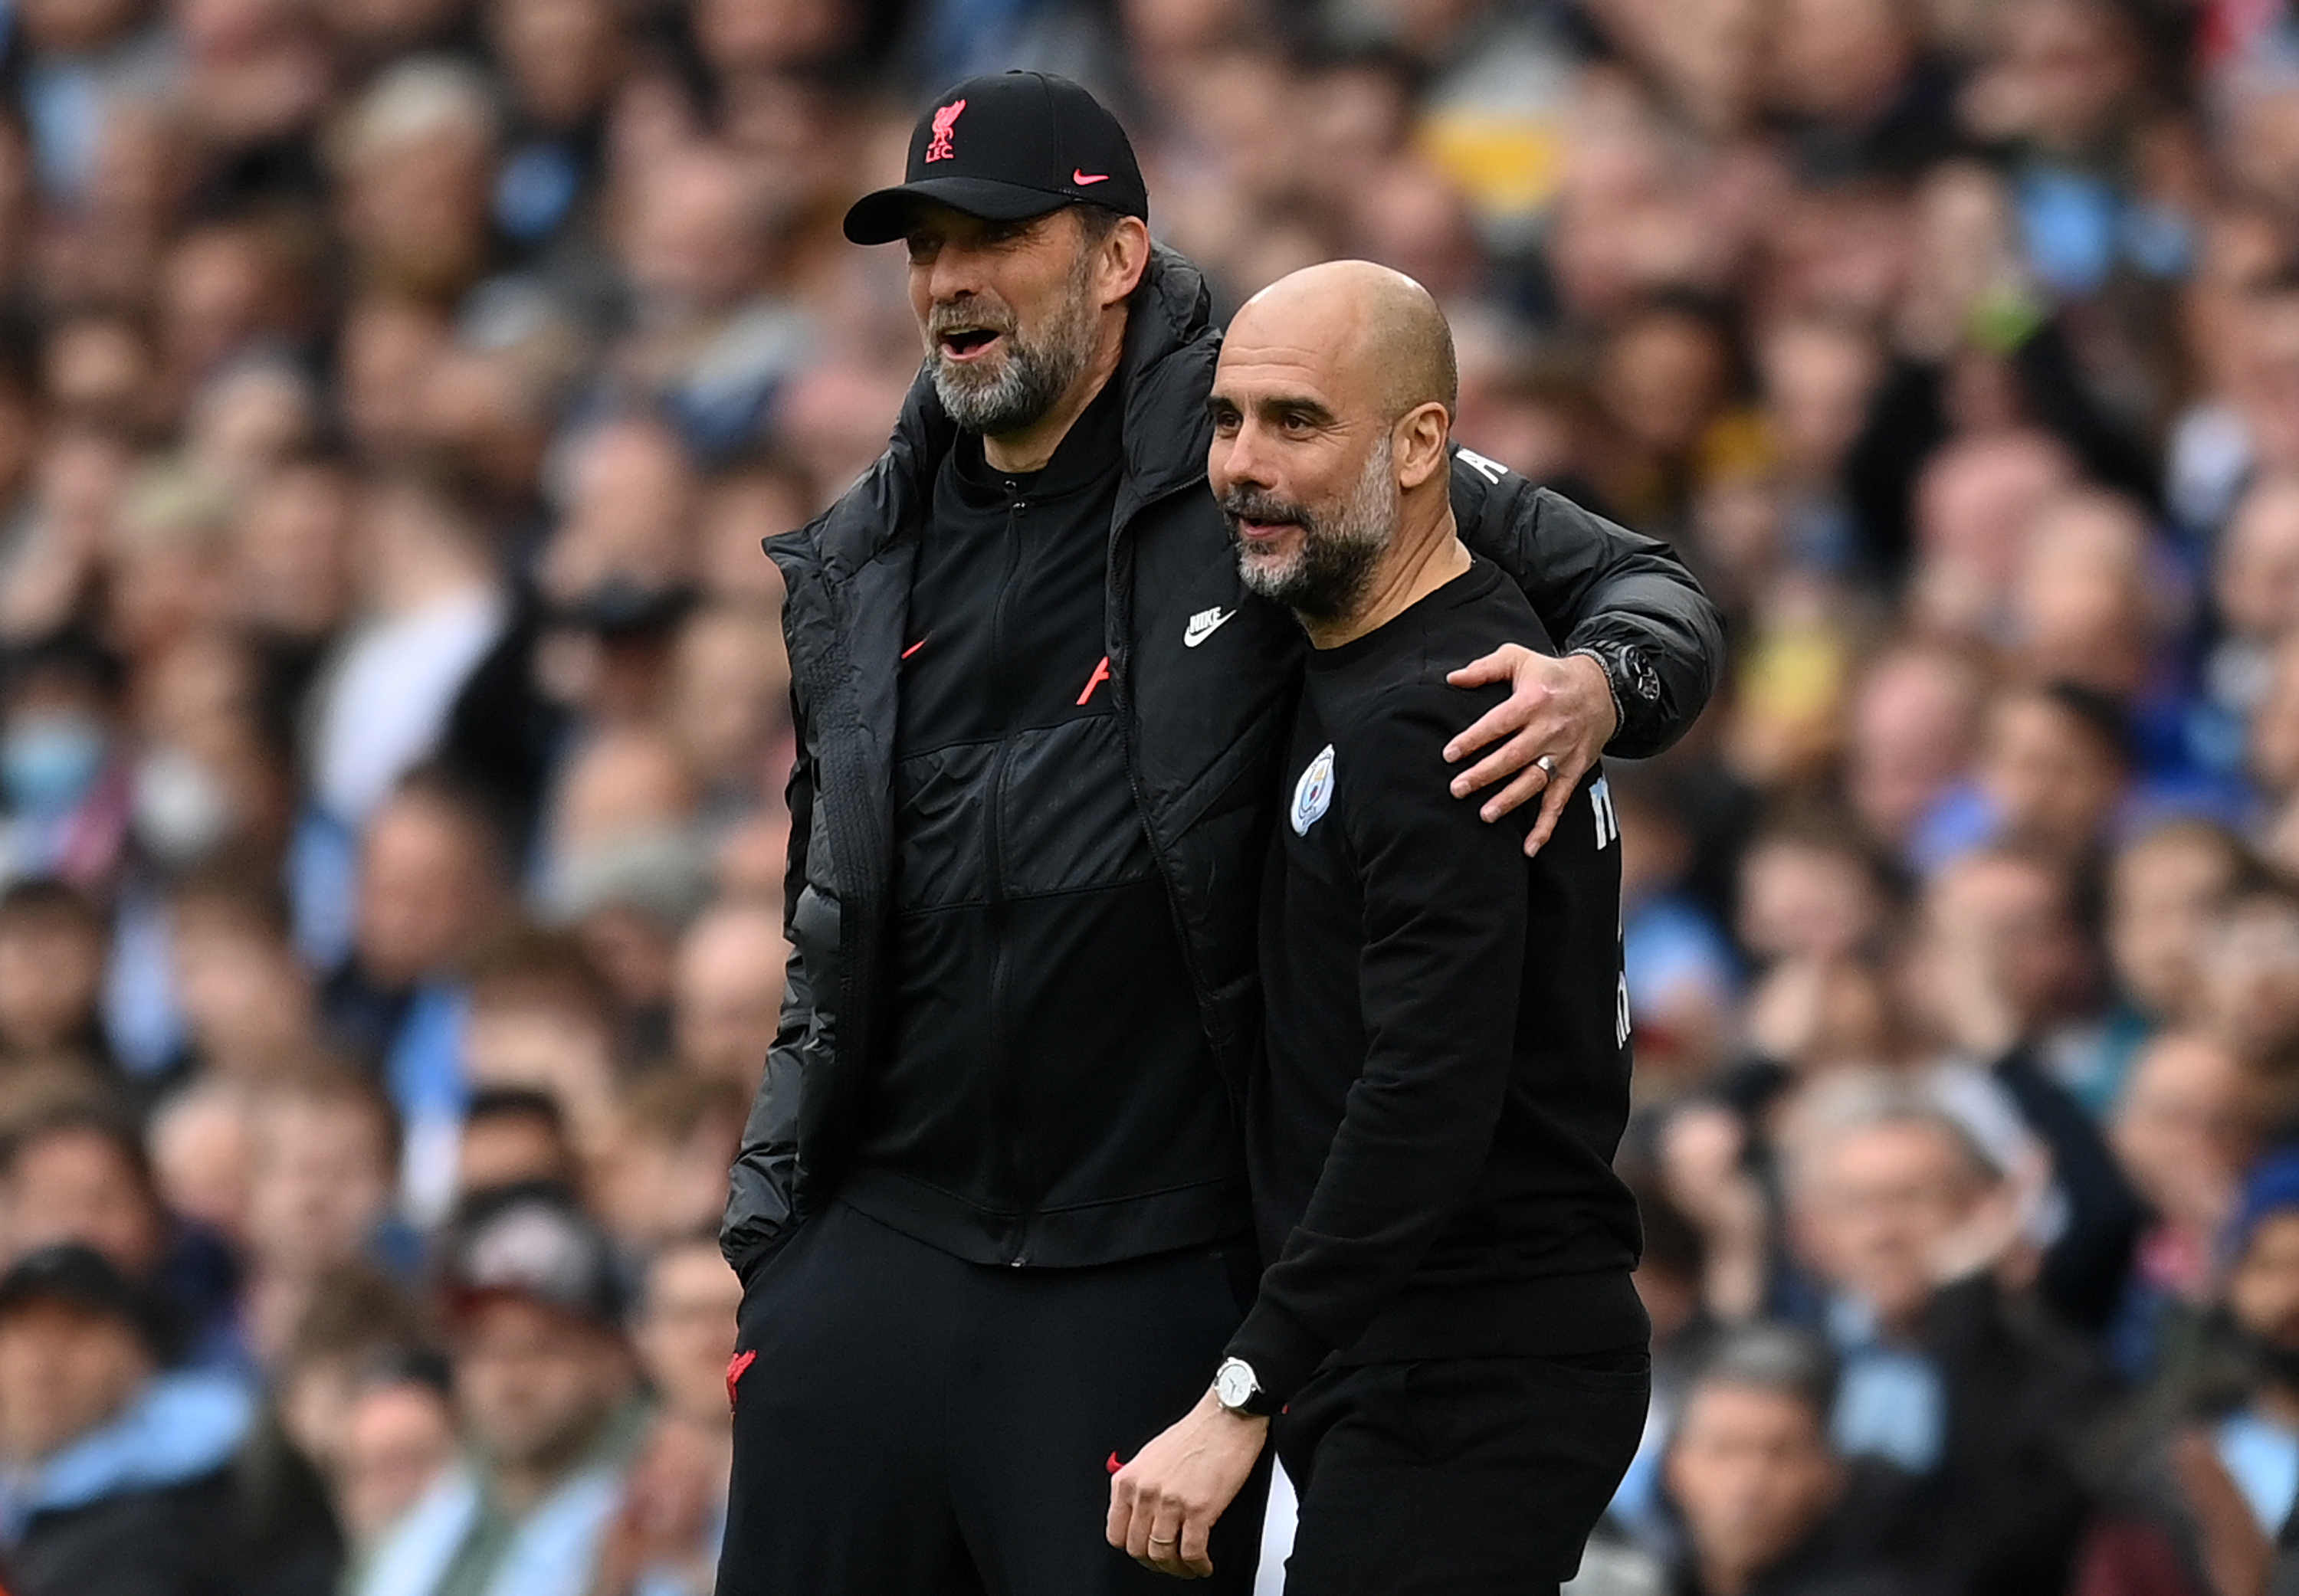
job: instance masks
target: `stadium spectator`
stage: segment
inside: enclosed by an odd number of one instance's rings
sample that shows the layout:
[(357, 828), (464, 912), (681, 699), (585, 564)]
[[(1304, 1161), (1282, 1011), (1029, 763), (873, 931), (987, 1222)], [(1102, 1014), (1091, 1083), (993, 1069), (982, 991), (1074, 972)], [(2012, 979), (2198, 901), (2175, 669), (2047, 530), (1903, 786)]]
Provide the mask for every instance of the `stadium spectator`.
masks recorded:
[(634, 1331), (640, 1359), (660, 1406), (635, 1460), (623, 1502), (602, 1551), (592, 1596), (705, 1596), (715, 1588), (718, 1546), (724, 1529), (733, 1437), (724, 1399), (741, 1290), (717, 1257), (715, 1238), (707, 1227), (663, 1242), (648, 1268)]
[(237, 1383), (211, 1373), (159, 1373), (151, 1310), (127, 1277), (95, 1249), (70, 1243), (37, 1249), (18, 1260), (0, 1279), (0, 1459), (7, 1472), (5, 1539), (11, 1585), (32, 1596), (193, 1596), (219, 1588), (230, 1575), (228, 1468), (252, 1421), (253, 1404)]
[(680, 1056), (701, 1073), (753, 1089), (779, 1022), (785, 946), (779, 917), (763, 907), (735, 902), (715, 908), (691, 925), (680, 947), (675, 975), (675, 1040)]
[(591, 1169), (590, 1206), (627, 1257), (636, 1260), (657, 1256), (662, 1247), (708, 1227), (723, 1211), (728, 1189), (723, 1165), (731, 1165), (748, 1105), (735, 1082), (665, 1066), (645, 1073), (622, 1092), (615, 1112), (613, 1129)]
[(318, 1001), (311, 977), (293, 951), (288, 908), (280, 894), (253, 890), (243, 870), (226, 864), (198, 870), (180, 880), (169, 895), (166, 916), (171, 995), (184, 1023), (187, 1056), (171, 1062), (173, 1072), (214, 1081), (257, 1082), (295, 1074), (322, 1051)]
[(353, 1545), (363, 1555), (371, 1555), (382, 1538), (414, 1508), (456, 1462), (458, 1443), (453, 1413), (442, 1370), (415, 1363), (378, 1371), (351, 1398), (344, 1413), (334, 1501), (336, 1513)]
[(131, 1118), (82, 1097), (61, 1100), (30, 1117), (0, 1148), (0, 1213), (8, 1256), (19, 1258), (43, 1248), (71, 1242), (91, 1248), (140, 1290), (149, 1293), (171, 1358), (210, 1368), (237, 1369), (246, 1351), (236, 1320), (237, 1261), (213, 1237), (178, 1225), (162, 1206), (152, 1164)]
[(582, 1596), (620, 1493), (644, 1414), (637, 1401), (637, 1369), (621, 1320), (621, 1297), (605, 1239), (562, 1197), (531, 1188), (501, 1195), (464, 1215), (449, 1245), (450, 1349), (456, 1406), (470, 1459), (448, 1471), (384, 1534), (352, 1588), (359, 1592), (436, 1596), (463, 1589), (516, 1591), (522, 1596)]
[(247, 1154), (252, 1096), (239, 1082), (202, 1080), (178, 1089), (155, 1108), (145, 1129), (155, 1182), (166, 1206), (187, 1221), (236, 1246), (244, 1237), (247, 1196)]
[(1921, 1552), (1922, 1570), (1951, 1589), (2002, 1594), (2063, 1586), (2090, 1502), (2078, 1458), (2109, 1392), (2104, 1365), (2071, 1336), (2043, 1319), (2029, 1299), (2003, 1286), (1992, 1270), (2013, 1260), (2020, 1216), (2005, 1176), (1963, 1123), (1921, 1092), (1886, 1080), (1847, 1075), (1817, 1089), (1804, 1103), (1788, 1144), (1789, 1219), (1798, 1258), (1822, 1291), (1816, 1314), (1844, 1366), (1830, 1431), (1846, 1455), (1882, 1457), (1916, 1477), (1915, 1510), (1932, 1526)]
[(104, 922), (95, 905), (54, 879), (20, 881), (0, 897), (0, 1046), (20, 1062), (58, 1057), (77, 1061), (90, 1071), (108, 1069), (112, 1061), (97, 1009), (105, 947)]
[(1951, 650), (1919, 647), (1899, 649), (1872, 662), (1854, 696), (1845, 781), (1847, 800), (1874, 837), (1896, 850), (1905, 849), (1968, 768), (1974, 749), (1980, 695), (1980, 677), (1967, 658)]
[(2110, 1126), (2111, 1144), (2150, 1213), (2110, 1344), (2120, 1365), (2135, 1382), (2170, 1371), (2187, 1352), (2220, 1284), (2222, 1239), (2245, 1174), (2261, 1154), (2265, 1104), (2238, 1059), (2222, 1044), (2202, 1034), (2166, 1031), (2150, 1040), (2133, 1061)]
[(349, 959), (330, 977), (323, 992), (324, 1013), (337, 1042), (353, 1054), (380, 1061), (383, 1079), (407, 1133), (402, 1180), (411, 1211), (427, 1221), (437, 1219), (448, 1200), (454, 1133), (464, 1088), (463, 1034), (467, 1001), (461, 969), (498, 921), (503, 889), (498, 876), (499, 839), (474, 803), (452, 785), (419, 777), (387, 801), (366, 832), (356, 892), (356, 933)]
[(1937, 876), (1927, 891), (1913, 957), (1921, 996), (1917, 1015), (1944, 1051), (1937, 1074), (1968, 1105), (1976, 1130), (1997, 1142), (2006, 1166), (2035, 1159), (2041, 1192), (2029, 1219), (2041, 1253), (2038, 1285), (2046, 1302), (2071, 1326), (2094, 1333), (2108, 1322), (2119, 1302), (2140, 1222), (2139, 1205), (2095, 1122), (2070, 1088), (2102, 1068), (2094, 1035), (2085, 1025), (2093, 955), (2082, 932), (2072, 875), (2056, 857), (1991, 848), (1968, 855)]
[(110, 886), (128, 836), (129, 782), (120, 733), (120, 666), (117, 657), (88, 638), (61, 632), (20, 651), (0, 690), (0, 789), (4, 789), (11, 817), (0, 843), (0, 865), (11, 880), (54, 875), (86, 890)]
[(2227, 1226), (2225, 1270), (2205, 1312), (2193, 1313), (2162, 1348), (2147, 1425), (2125, 1459), (2115, 1498), (2091, 1533), (2083, 1564), (2083, 1589), (2111, 1596), (2280, 1588), (2288, 1568), (2270, 1574), (2278, 1557), (2276, 1543), (2289, 1516), (2291, 1488), (2285, 1477), (2299, 1468), (2299, 1440), (2295, 1440), (2293, 1358), (2299, 1338), (2299, 1161), (2287, 1149), (2260, 1159), (2234, 1202)]
[(578, 1162), (558, 1099), (549, 1092), (534, 1087), (497, 1087), (475, 1089), (466, 1107), (459, 1137), (455, 1191), (467, 1199), (482, 1194), (529, 1184), (552, 1185), (572, 1191), (579, 1186)]
[(316, 1063), (300, 1076), (270, 1086), (249, 1112), (247, 1198), (243, 1245), (247, 1273), (240, 1301), (240, 1324), (256, 1359), (267, 1364), (278, 1355), (334, 1270), (361, 1261), (412, 1271), (416, 1261), (414, 1238), (392, 1219), (391, 1203), (400, 1162), (398, 1120), (380, 1090), (365, 1076)]
[(1842, 1457), (1830, 1435), (1835, 1372), (1825, 1347), (1797, 1332), (1767, 1326), (1725, 1336), (1693, 1374), (1673, 1427), (1664, 1464), (1668, 1493), (1685, 1525), (1682, 1565), (1672, 1587), (1683, 1596), (1891, 1596), (1928, 1588), (1907, 1571), (1910, 1481), (1888, 1462)]
[(474, 1089), (528, 1089), (549, 1095), (563, 1121), (579, 1160), (602, 1155), (613, 1133), (613, 1112), (621, 1074), (612, 991), (578, 939), (564, 932), (518, 929), (484, 948), (470, 966), (461, 1064)]
[[(2165, 822), (2135, 837), (2118, 850), (2109, 870), (2106, 947), (2121, 999), (2137, 1025), (2173, 1025), (2198, 1021), (2205, 943), (2235, 894), (2255, 880), (2256, 866), (2236, 837), (2220, 827), (2199, 819)], [(2098, 1112), (2107, 1099), (2092, 1095), (2088, 1104)]]

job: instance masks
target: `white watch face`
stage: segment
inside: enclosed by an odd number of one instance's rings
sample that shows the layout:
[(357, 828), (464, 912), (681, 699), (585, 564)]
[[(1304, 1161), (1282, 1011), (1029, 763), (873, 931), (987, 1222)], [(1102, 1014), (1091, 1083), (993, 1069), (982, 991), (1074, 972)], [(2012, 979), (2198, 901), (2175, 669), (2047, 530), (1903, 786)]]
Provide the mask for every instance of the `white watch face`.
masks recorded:
[(1240, 1360), (1233, 1359), (1224, 1362), (1217, 1372), (1216, 1386), (1217, 1399), (1224, 1406), (1233, 1410), (1242, 1408), (1258, 1391), (1258, 1382), (1250, 1366)]

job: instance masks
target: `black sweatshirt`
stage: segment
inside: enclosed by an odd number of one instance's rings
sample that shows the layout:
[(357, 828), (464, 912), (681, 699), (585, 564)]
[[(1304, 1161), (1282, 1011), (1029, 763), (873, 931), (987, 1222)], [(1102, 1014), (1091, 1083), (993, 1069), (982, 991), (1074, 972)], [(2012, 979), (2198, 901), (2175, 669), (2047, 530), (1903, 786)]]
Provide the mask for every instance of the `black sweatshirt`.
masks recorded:
[(1257, 1304), (1228, 1350), (1251, 1364), (1266, 1393), (1283, 1402), (1330, 1356), (1341, 1364), (1451, 1356), (1566, 1355), (1641, 1344), (1649, 1328), (1629, 1278), (1641, 1244), (1633, 1199), (1609, 1166), (1627, 1115), (1630, 1065), (1620, 952), (1619, 847), (1601, 771), (1586, 779), (1536, 859), (1521, 853), (1535, 805), (1500, 824), (1481, 822), (1477, 799), (1452, 799), (1443, 745), (1506, 689), (1468, 693), (1445, 684), (1446, 673), (1505, 642), (1543, 636), (1526, 599), (1494, 566), (1482, 561), (1367, 636), (1312, 655), (1291, 737), (1263, 902), (1260, 960), (1267, 997), (1267, 1057), (1249, 1095), (1248, 1149), (1266, 1270)]
[(1234, 1117), (1206, 1040), (1174, 916), (1137, 808), (1106, 657), (1105, 583), (1119, 449), (1116, 387), (1091, 404), (1042, 472), (1009, 475), (988, 467), (978, 436), (963, 436), (942, 464), (911, 584), (894, 758), (895, 916), (891, 950), (898, 1006), (893, 1044), (873, 1080), (844, 1199), (882, 1222), (973, 1262), (1071, 1266), (1241, 1235), (1249, 1225)]

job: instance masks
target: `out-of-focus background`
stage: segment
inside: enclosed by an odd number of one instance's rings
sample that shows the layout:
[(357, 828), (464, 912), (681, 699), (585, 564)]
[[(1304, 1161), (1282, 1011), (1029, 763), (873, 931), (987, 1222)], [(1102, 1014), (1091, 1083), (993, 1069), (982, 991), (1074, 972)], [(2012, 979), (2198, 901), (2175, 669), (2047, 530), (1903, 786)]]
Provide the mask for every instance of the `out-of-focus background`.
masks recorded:
[(894, 174), (925, 97), (968, 72), (1024, 63), (1072, 73), (1117, 107), (1144, 159), (1156, 233), (1207, 268), (1226, 310), (1295, 266), (1361, 254), (1412, 272), (1446, 304), (1461, 348), (1460, 441), (1678, 548), (1731, 617), (1727, 685), (1679, 750), (1611, 774), (1627, 856), (1624, 925), (1641, 1104), (1622, 1159), (1645, 1204), (1660, 1388), (1652, 1428), (1579, 1588), (1715, 1596), (2262, 1596), (2299, 1487), (2299, 21), (2280, 0), (10, 0), (0, 79), (0, 1584), (16, 1596), (690, 1596), (706, 1591), (724, 1501), (733, 1284), (710, 1237), (779, 1000), (787, 678), (764, 538), (802, 523), (876, 456), (918, 358), (896, 251), (847, 246), (842, 207)]

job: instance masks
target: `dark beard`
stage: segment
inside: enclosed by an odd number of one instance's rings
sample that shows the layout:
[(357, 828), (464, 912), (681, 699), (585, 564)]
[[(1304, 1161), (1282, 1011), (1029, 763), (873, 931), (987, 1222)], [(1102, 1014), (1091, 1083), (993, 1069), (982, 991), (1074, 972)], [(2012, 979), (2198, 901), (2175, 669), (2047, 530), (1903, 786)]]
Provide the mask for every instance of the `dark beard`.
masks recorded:
[(1088, 292), (1093, 258), (1083, 251), (1073, 268), (1064, 303), (1040, 339), (1025, 340), (1008, 313), (998, 327), (1008, 343), (1001, 366), (994, 372), (977, 372), (952, 365), (941, 351), (937, 335), (945, 320), (963, 320), (956, 312), (937, 310), (928, 327), (936, 337), (926, 362), (937, 393), (946, 412), (961, 429), (991, 437), (1005, 437), (1024, 431), (1043, 418), (1083, 374), (1093, 355), (1094, 308)]
[[(1382, 446), (1367, 460), (1365, 473), (1349, 498), (1330, 510), (1317, 511), (1258, 490), (1237, 488), (1224, 496), (1220, 506), (1240, 558), (1241, 575), (1249, 591), (1287, 608), (1305, 620), (1329, 624), (1356, 614), (1392, 538), (1397, 511), (1390, 449)], [(1291, 567), (1275, 572), (1248, 560), (1240, 521), (1291, 522), (1303, 530), (1301, 551)]]
[(1385, 543), (1335, 534), (1329, 518), (1318, 516), (1303, 507), (1259, 492), (1232, 490), (1221, 504), (1233, 542), (1242, 556), (1246, 546), (1237, 525), (1241, 520), (1292, 522), (1303, 530), (1302, 549), (1291, 567), (1276, 573), (1241, 560), (1241, 570), (1246, 585), (1257, 594), (1314, 621), (1333, 621), (1355, 612), (1379, 563)]

